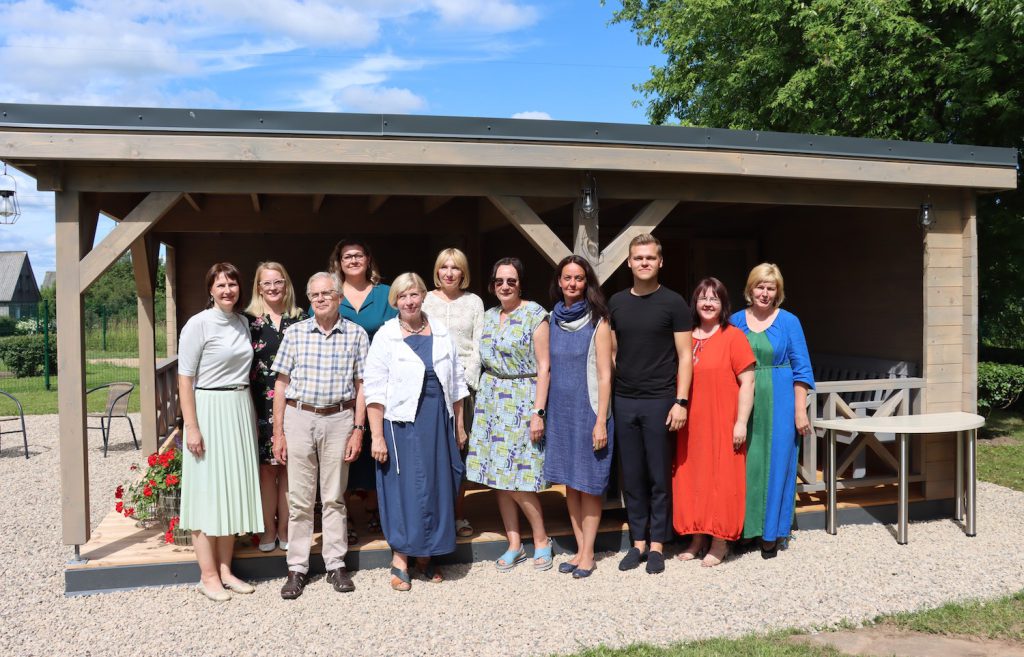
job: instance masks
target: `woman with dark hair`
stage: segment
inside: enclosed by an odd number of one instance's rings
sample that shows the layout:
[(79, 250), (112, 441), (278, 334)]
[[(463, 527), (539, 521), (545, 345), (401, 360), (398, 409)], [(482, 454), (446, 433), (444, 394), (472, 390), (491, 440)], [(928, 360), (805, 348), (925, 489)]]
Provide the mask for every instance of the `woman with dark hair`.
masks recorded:
[(747, 425), (753, 404), (755, 356), (743, 332), (729, 324), (729, 298), (725, 286), (716, 278), (705, 278), (698, 283), (691, 298), (694, 329), (692, 333), (693, 367), (688, 421), (679, 431), (672, 483), (674, 530), (681, 535), (693, 535), (690, 545), (677, 557), (682, 561), (695, 560), (706, 550), (702, 565), (708, 567), (719, 565), (728, 555), (728, 542), (740, 539), (744, 525)]
[(576, 254), (563, 259), (556, 268), (550, 291), (555, 303), (550, 330), (550, 358), (551, 372), (545, 432), (545, 478), (551, 483), (565, 484), (567, 505), (578, 548), (575, 557), (559, 565), (559, 572), (570, 573), (577, 579), (588, 577), (595, 567), (594, 545), (602, 511), (602, 496), (608, 485), (612, 455), (613, 423), (610, 412), (612, 377), (612, 346), (607, 307), (596, 276), (588, 261)]
[(486, 310), (480, 348), (482, 369), (466, 463), (467, 479), (496, 489), (499, 507), (510, 547), (496, 562), (497, 570), (505, 572), (528, 560), (521, 538), (518, 510), (522, 510), (531, 526), (534, 544), (534, 569), (547, 571), (553, 564), (552, 542), (546, 533), (538, 492), (547, 487), (544, 477), (544, 421), (549, 383), (548, 314), (539, 304), (522, 299), (523, 264), (516, 258), (501, 258), (493, 267), (488, 290), (498, 298), (499, 305)]
[[(398, 312), (388, 302), (390, 287), (382, 282), (378, 266), (367, 243), (357, 239), (347, 238), (338, 242), (333, 249), (329, 258), (328, 271), (338, 277), (341, 283), (343, 296), (339, 309), (341, 317), (359, 325), (366, 331), (371, 343), (376, 333), (386, 321), (397, 316)], [(368, 516), (367, 529), (374, 534), (381, 534), (380, 516), (377, 502), (374, 460), (370, 455), (372, 439), (370, 432), (365, 432), (362, 450), (358, 459), (351, 464), (347, 488), (350, 494), (356, 491), (365, 501), (365, 508)], [(350, 546), (359, 538), (350, 517), (348, 528), (348, 538)]]
[(181, 409), (184, 423), (184, 444), (180, 528), (192, 530), (194, 547), (201, 574), (198, 590), (212, 601), (231, 600), (230, 592), (252, 594), (254, 587), (236, 577), (230, 569), (236, 534), (263, 532), (254, 409), (248, 388), (253, 351), (247, 321), (235, 310), (240, 301), (240, 273), (231, 263), (217, 263), (208, 270), (206, 284), (210, 297), (207, 309), (190, 318), (181, 332), (179, 344), (178, 378)]

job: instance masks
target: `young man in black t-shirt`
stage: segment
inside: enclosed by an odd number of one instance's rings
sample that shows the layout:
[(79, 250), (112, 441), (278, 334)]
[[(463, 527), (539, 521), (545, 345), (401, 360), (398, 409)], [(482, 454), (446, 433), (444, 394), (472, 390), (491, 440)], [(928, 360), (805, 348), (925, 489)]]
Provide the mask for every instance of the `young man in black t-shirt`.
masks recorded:
[(616, 367), (613, 405), (617, 447), (621, 460), (627, 516), (633, 545), (619, 564), (620, 571), (634, 569), (646, 558), (648, 574), (664, 571), (663, 544), (672, 538), (670, 470), (677, 432), (686, 422), (689, 390), (692, 375), (691, 312), (683, 296), (658, 284), (658, 273), (663, 264), (661, 243), (649, 234), (640, 234), (631, 241), (627, 263), (633, 274), (633, 286), (612, 296), (609, 304)]

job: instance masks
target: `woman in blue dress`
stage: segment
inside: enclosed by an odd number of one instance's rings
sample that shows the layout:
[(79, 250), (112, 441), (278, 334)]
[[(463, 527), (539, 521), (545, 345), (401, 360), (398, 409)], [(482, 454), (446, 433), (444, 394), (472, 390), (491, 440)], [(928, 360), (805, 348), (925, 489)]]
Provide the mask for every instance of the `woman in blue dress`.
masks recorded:
[[(389, 302), (390, 286), (381, 282), (381, 275), (369, 245), (360, 240), (348, 238), (337, 242), (328, 260), (328, 271), (338, 276), (342, 284), (343, 297), (338, 311), (342, 317), (363, 327), (371, 341), (384, 323), (397, 316), (397, 311)], [(376, 478), (373, 460), (369, 454), (372, 437), (368, 431), (364, 436), (362, 454), (350, 467), (347, 489), (349, 494), (355, 493), (364, 498), (367, 517), (367, 528), (372, 535), (380, 532), (380, 520), (375, 490)], [(359, 539), (350, 517), (348, 528), (348, 539), (350, 546)]]
[(807, 391), (814, 388), (814, 379), (804, 333), (797, 317), (779, 307), (784, 299), (784, 283), (778, 265), (764, 262), (751, 270), (743, 293), (749, 307), (732, 315), (731, 323), (745, 332), (756, 357), (754, 405), (748, 432), (746, 498), (743, 539), (760, 537), (762, 558), (776, 557), (779, 541), (789, 537), (794, 515), (799, 435), (808, 436), (811, 432), (806, 405)]
[(369, 350), (364, 378), (364, 393), (373, 437), (370, 454), (376, 461), (376, 487), (384, 536), (393, 550), (391, 587), (402, 592), (411, 589), (408, 558), (412, 556), (428, 581), (439, 583), (444, 578), (429, 558), (453, 552), (456, 544), (454, 509), (464, 470), (454, 428), (462, 423), (462, 400), (469, 394), (455, 341), (444, 325), (430, 321), (420, 308), (427, 291), (423, 279), (409, 272), (396, 278), (388, 302), (399, 310), (399, 316), (386, 322), (377, 333)]
[(572, 255), (563, 259), (556, 268), (550, 294), (556, 302), (551, 318), (549, 350), (551, 371), (545, 434), (546, 438), (545, 477), (550, 483), (566, 484), (566, 501), (578, 549), (573, 558), (559, 565), (559, 573), (570, 573), (577, 579), (588, 577), (594, 569), (594, 547), (602, 510), (602, 497), (608, 484), (612, 457), (613, 422), (609, 411), (612, 382), (612, 349), (607, 307), (593, 268), (583, 257)]

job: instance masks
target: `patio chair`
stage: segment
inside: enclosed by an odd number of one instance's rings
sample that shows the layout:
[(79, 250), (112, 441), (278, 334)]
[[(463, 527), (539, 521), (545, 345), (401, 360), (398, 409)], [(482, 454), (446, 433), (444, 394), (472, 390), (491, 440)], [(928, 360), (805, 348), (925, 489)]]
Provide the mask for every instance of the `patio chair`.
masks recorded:
[[(28, 451), (27, 434), (25, 426), (24, 412), (20, 401), (12, 395), (0, 389), (0, 395), (8, 398), (13, 401), (17, 408), (18, 416), (8, 416), (0, 417), (0, 435), (21, 433), (23, 437), (25, 456), (27, 460), (29, 456)], [(20, 429), (14, 429), (4, 430), (3, 425), (9, 422), (15, 422), (20, 424)]]
[(126, 382), (115, 382), (97, 386), (88, 390), (86, 395), (105, 389), (107, 390), (107, 401), (103, 412), (94, 413), (88, 413), (88, 418), (98, 418), (100, 422), (99, 426), (88, 426), (87, 429), (100, 429), (102, 434), (104, 449), (104, 457), (107, 456), (109, 437), (112, 419), (117, 418), (125, 418), (129, 423), (136, 450), (140, 448), (128, 410), (130, 395), (134, 389), (134, 384)]

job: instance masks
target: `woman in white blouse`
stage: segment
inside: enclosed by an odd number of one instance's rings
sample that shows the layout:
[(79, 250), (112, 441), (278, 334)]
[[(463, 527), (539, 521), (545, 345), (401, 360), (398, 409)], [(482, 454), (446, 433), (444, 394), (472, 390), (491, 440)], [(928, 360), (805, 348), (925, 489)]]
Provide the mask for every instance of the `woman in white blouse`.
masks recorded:
[(454, 427), (462, 427), (462, 401), (468, 394), (455, 342), (443, 324), (431, 323), (421, 308), (427, 292), (423, 280), (413, 272), (397, 276), (391, 287), (388, 302), (400, 312), (398, 317), (387, 321), (376, 334), (369, 351), (364, 374), (364, 390), (372, 437), (371, 456), (377, 460), (377, 489), (384, 535), (393, 551), (391, 587), (406, 592), (411, 586), (408, 557), (417, 557), (417, 564), (429, 582), (442, 582), (443, 576), (429, 559), (455, 550), (454, 501), (464, 473)]
[[(433, 279), (436, 289), (426, 295), (422, 308), (432, 322), (443, 324), (454, 338), (458, 349), (458, 359), (463, 368), (470, 395), (463, 402), (463, 424), (456, 429), (460, 447), (466, 444), (473, 420), (473, 402), (480, 378), (481, 364), (479, 347), (484, 323), (484, 305), (479, 296), (466, 291), (471, 283), (467, 257), (462, 251), (456, 248), (446, 248), (439, 253), (435, 262)], [(463, 483), (456, 501), (456, 534), (460, 537), (470, 536), (475, 532), (463, 512), (465, 487)]]
[(236, 577), (230, 569), (236, 534), (263, 532), (258, 471), (254, 408), (248, 389), (249, 375), (253, 354), (247, 320), (235, 310), (240, 299), (239, 270), (229, 263), (217, 263), (208, 270), (206, 284), (210, 296), (207, 309), (189, 319), (180, 334), (178, 370), (180, 403), (184, 424), (184, 443), (180, 528), (192, 530), (194, 547), (201, 574), (198, 590), (213, 601), (231, 600), (230, 592), (252, 594), (254, 587)]

